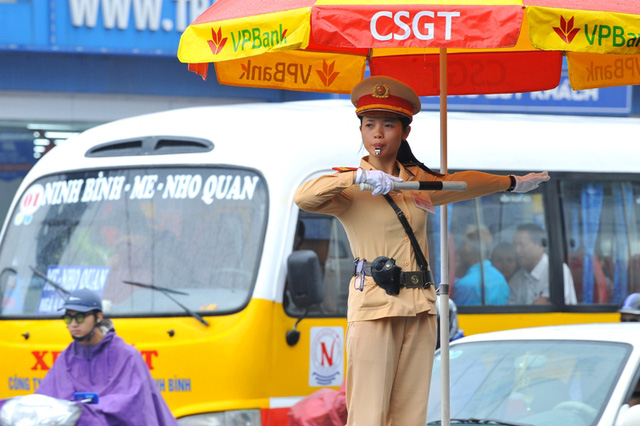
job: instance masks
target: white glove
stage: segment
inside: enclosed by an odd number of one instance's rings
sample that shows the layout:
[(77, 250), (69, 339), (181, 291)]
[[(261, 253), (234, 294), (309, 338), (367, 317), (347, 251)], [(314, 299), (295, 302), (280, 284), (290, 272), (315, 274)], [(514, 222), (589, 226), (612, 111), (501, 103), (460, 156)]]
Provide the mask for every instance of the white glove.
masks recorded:
[(546, 171), (539, 173), (530, 173), (524, 176), (514, 176), (516, 183), (515, 187), (512, 192), (521, 193), (530, 191), (537, 188), (541, 182), (549, 181), (550, 177)]
[(393, 182), (402, 182), (401, 178), (393, 176), (378, 170), (372, 170), (366, 171), (360, 168), (357, 171), (355, 182), (356, 184), (365, 183), (375, 186), (371, 194), (374, 195), (386, 194), (393, 189)]

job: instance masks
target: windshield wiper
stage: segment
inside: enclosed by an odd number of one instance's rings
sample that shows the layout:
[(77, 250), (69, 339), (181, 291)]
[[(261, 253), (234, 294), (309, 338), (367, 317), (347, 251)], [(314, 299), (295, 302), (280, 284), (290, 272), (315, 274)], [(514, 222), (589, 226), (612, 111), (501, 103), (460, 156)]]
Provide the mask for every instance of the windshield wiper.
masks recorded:
[(66, 301), (66, 300), (70, 294), (70, 292), (64, 288), (59, 284), (49, 278), (44, 274), (35, 269), (32, 265), (30, 268), (34, 274), (45, 280), (45, 281), (51, 285), (57, 290), (63, 294), (61, 297), (59, 293), (58, 295), (63, 299)]
[[(510, 422), (496, 419), (485, 419), (469, 418), (467, 419), (453, 418), (449, 420), (451, 424), (467, 424), (490, 425), (513, 426), (532, 426), (531, 424), (514, 422)], [(430, 422), (426, 425), (433, 425), (440, 424), (443, 422), (440, 420)]]
[(206, 326), (209, 326), (209, 323), (205, 320), (196, 312), (192, 311), (173, 297), (172, 297), (170, 293), (178, 294), (183, 295), (189, 295), (188, 293), (175, 290), (151, 284), (145, 284), (131, 281), (123, 280), (123, 283), (131, 285), (138, 286), (151, 289), (156, 291), (160, 291), (182, 308), (183, 310)]

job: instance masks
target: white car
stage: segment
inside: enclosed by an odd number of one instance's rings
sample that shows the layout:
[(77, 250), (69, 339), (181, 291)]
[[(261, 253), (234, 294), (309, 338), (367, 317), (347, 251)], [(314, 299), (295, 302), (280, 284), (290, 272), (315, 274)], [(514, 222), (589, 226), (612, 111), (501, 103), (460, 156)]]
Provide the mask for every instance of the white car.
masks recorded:
[[(584, 426), (625, 426), (640, 425), (640, 405), (634, 405), (634, 397), (640, 402), (640, 323), (613, 323), (553, 326), (511, 330), (470, 336), (451, 343), (449, 354), (450, 364), (450, 424), (462, 424)], [(441, 425), (441, 357), (438, 351), (434, 364), (427, 420), (427, 425)]]

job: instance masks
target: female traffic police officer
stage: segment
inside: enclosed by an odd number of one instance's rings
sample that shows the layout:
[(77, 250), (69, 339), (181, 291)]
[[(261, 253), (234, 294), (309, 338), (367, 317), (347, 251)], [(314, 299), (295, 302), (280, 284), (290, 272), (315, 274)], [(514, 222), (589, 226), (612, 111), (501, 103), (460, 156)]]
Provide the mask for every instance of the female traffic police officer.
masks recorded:
[[(430, 171), (413, 157), (406, 141), (413, 115), (420, 111), (421, 103), (415, 92), (405, 84), (387, 77), (376, 76), (365, 79), (352, 90), (351, 99), (361, 123), (360, 129), (364, 146), (369, 155), (362, 158), (358, 169), (345, 169), (306, 182), (296, 190), (295, 201), (302, 210), (332, 214), (341, 221), (349, 239), (352, 252), (356, 258), (355, 274), (350, 283), (348, 306), (346, 395), (349, 425), (368, 426), (383, 425), (416, 426), (425, 424), (430, 380), (436, 342), (436, 298), (434, 286), (429, 284), (430, 274), (418, 271), (418, 262), (408, 235), (386, 199), (377, 195), (388, 194), (404, 213), (427, 259), (426, 216), (431, 207), (505, 190), (523, 192), (536, 188), (538, 184), (549, 179), (546, 172), (523, 176), (502, 176), (470, 171), (444, 175)], [(464, 192), (442, 191), (391, 191), (393, 182), (414, 181), (465, 181), (468, 188)], [(392, 281), (401, 286), (398, 292), (390, 291), (386, 281), (377, 276), (378, 284), (371, 275), (379, 271), (391, 271)], [(355, 183), (373, 184), (373, 192), (360, 191)]]

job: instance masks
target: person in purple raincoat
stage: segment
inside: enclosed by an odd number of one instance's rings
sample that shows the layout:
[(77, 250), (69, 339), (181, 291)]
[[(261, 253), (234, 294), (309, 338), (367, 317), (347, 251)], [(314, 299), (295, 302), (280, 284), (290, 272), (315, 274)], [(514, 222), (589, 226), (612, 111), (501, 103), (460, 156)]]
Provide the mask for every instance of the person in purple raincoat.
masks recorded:
[(110, 321), (103, 316), (101, 299), (97, 294), (88, 290), (78, 290), (71, 293), (64, 305), (65, 312), (63, 318), (74, 340), (59, 356), (35, 393), (66, 400), (73, 400), (75, 392), (93, 392), (98, 394), (99, 400), (98, 404), (86, 404), (77, 425), (157, 425), (161, 426), (178, 424), (156, 386), (139, 352), (116, 334)]

